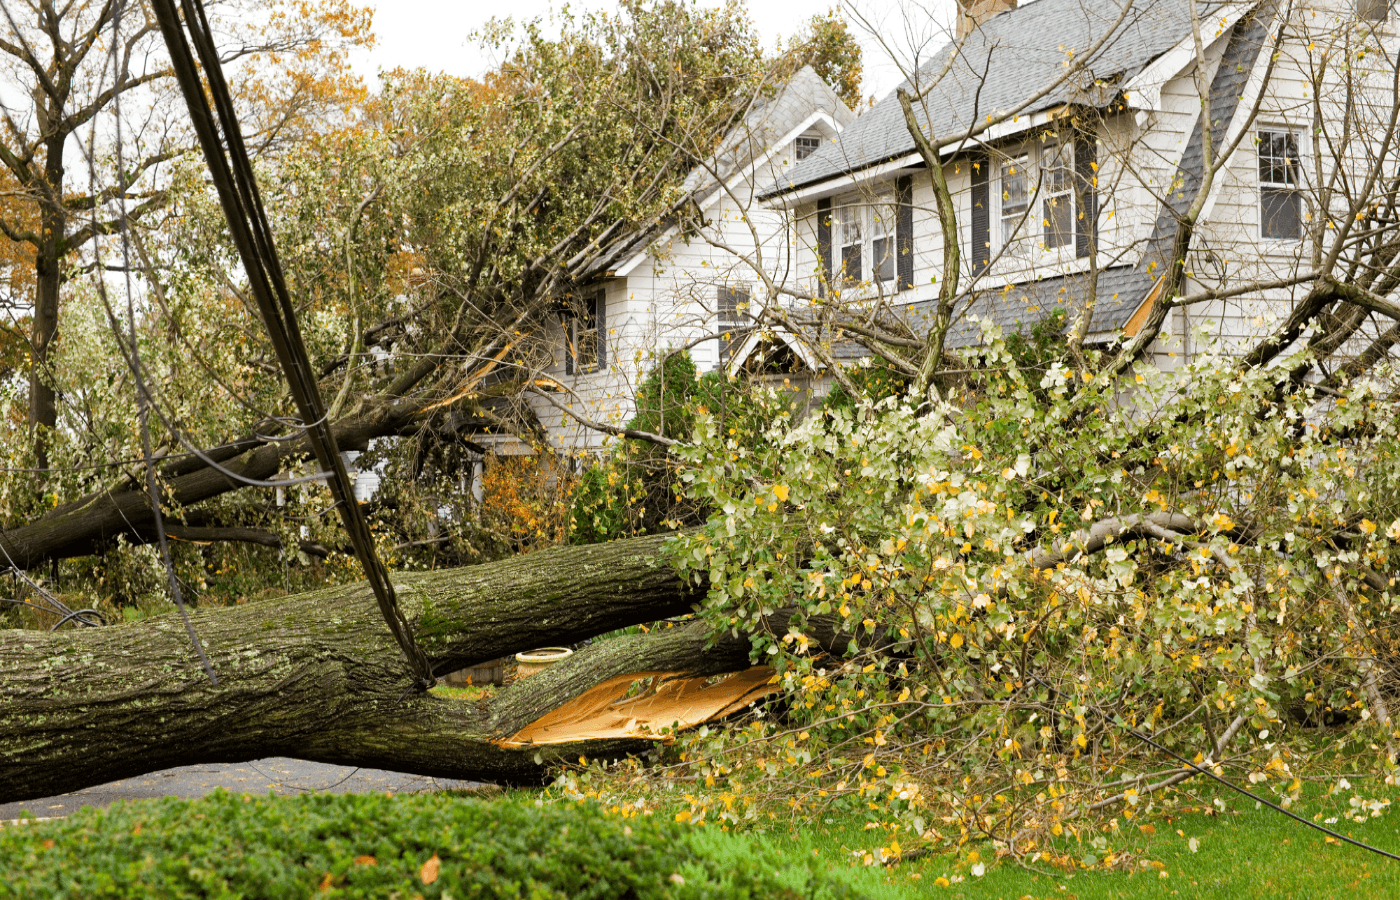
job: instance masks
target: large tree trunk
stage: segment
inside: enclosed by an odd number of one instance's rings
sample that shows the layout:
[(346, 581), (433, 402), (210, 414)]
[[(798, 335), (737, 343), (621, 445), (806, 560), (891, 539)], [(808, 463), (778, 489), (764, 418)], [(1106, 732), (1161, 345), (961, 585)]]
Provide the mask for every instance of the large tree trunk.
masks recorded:
[[(56, 397), (50, 369), (52, 345), (57, 335), (60, 293), (66, 249), (66, 212), (63, 205), (64, 174), (63, 155), (67, 134), (60, 132), (46, 143), (47, 156), (44, 175), (43, 198), (40, 204), (40, 233), (35, 255), (36, 277), (34, 306), (32, 313), (31, 362), (29, 377), (29, 425), (31, 429), (36, 465), (40, 469), (48, 469), (48, 441), (57, 421)], [(49, 111), (51, 117), (63, 115), (60, 109)]]
[[(738, 637), (707, 648), (703, 628), (683, 628), (637, 638), (604, 641), (476, 706), (414, 692), (405, 661), (385, 628), (368, 587), (358, 584), (232, 607), (197, 611), (191, 618), (220, 681), (217, 687), (206, 677), (177, 617), (165, 616), (130, 624), (53, 633), (0, 631), (0, 802), (42, 797), (178, 765), (243, 761), (276, 754), (339, 764), (385, 767), (427, 775), (509, 782), (538, 782), (556, 761), (637, 751), (648, 745), (645, 739), (597, 739), (547, 745), (501, 746), (528, 724), (603, 681), (631, 672), (682, 671), (706, 675), (748, 668), (748, 641)], [(658, 555), (663, 537), (648, 537), (609, 544), (551, 550), (470, 568), (395, 576), (399, 600), (438, 674), (521, 650), (574, 641), (625, 626), (687, 612), (697, 595)]]

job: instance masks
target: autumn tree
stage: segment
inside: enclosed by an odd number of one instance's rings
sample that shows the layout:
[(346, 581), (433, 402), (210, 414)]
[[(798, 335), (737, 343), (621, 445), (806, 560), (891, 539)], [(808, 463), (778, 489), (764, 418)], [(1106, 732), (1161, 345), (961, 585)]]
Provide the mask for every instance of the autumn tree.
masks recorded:
[[(0, 217), (0, 232), (10, 244), (24, 245), (33, 267), (33, 290), (29, 308), (29, 420), (35, 465), (46, 469), (59, 411), (52, 368), (63, 287), (73, 268), (92, 264), (81, 256), (85, 248), (118, 228), (115, 200), (129, 203), (123, 214), (130, 223), (143, 221), (167, 202), (161, 167), (191, 147), (178, 105), (171, 105), (169, 73), (151, 15), (144, 3), (92, 2), (61, 4), (45, 1), (7, 8), (0, 29), (0, 48), (11, 63), (5, 69), (7, 95), (28, 98), (29, 108), (6, 107), (0, 157), (11, 191)], [(211, 3), (213, 18), (228, 31), (226, 63), (248, 71), (241, 82), (253, 141), (268, 144), (288, 137), (344, 98), (347, 87), (343, 53), (346, 47), (368, 41), (369, 15), (342, 4), (313, 9), (304, 4), (247, 4)], [(111, 116), (118, 97), (127, 102), (120, 129)], [(121, 133), (121, 170), (116, 170), (111, 140)]]
[(799, 33), (789, 38), (787, 48), (781, 59), (795, 69), (808, 64), (826, 82), (836, 89), (843, 102), (854, 111), (862, 107), (862, 49), (850, 26), (837, 9), (823, 14), (814, 15)]

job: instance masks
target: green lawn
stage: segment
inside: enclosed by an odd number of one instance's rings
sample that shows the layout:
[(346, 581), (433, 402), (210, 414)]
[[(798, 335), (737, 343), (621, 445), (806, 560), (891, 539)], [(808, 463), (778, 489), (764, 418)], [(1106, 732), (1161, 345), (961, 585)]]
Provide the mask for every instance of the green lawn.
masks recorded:
[[(1330, 843), (1326, 836), (1242, 797), (1220, 795), (1227, 805), (1225, 813), (1198, 811), (1156, 815), (1143, 822), (1118, 820), (1117, 829), (1103, 836), (1122, 860), (1115, 871), (1062, 871), (1042, 860), (1025, 867), (1007, 859), (991, 861), (987, 846), (976, 849), (986, 874), (975, 876), (969, 854), (928, 856), (886, 869), (870, 867), (869, 877), (896, 890), (888, 896), (971, 898), (1072, 898), (1209, 897), (1213, 900), (1336, 897), (1400, 897), (1400, 863), (1343, 843)], [(811, 825), (796, 832), (775, 828), (764, 833), (735, 836), (787, 853), (816, 855), (832, 867), (851, 866), (858, 853), (889, 844), (888, 833), (835, 816), (830, 822)], [(1350, 795), (1329, 798), (1316, 791), (1311, 801), (1294, 807), (1301, 815), (1340, 819), (1327, 827), (1390, 852), (1400, 852), (1400, 808), (1389, 809), (1361, 824), (1341, 817)], [(1059, 856), (1078, 859), (1101, 850), (1079, 843), (1058, 846)], [(1400, 800), (1400, 791), (1363, 783), (1367, 794)]]

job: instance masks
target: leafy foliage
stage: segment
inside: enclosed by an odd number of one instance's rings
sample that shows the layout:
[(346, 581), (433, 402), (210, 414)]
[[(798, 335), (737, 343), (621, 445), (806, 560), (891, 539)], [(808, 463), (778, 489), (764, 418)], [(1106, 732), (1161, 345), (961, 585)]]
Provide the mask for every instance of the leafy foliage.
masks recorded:
[[(1387, 692), (1400, 651), (1400, 611), (1389, 575), (1400, 539), (1400, 430), (1381, 402), (1388, 373), (1352, 383), (1342, 395), (1279, 395), (1268, 372), (1240, 370), (1227, 359), (1209, 356), (1169, 374), (1140, 366), (1130, 404), (1114, 381), (1043, 359), (1029, 369), (998, 339), (987, 352), (988, 367), (955, 416), (917, 411), (896, 398), (830, 407), (796, 426), (781, 420), (739, 474), (723, 464), (733, 446), (711, 421), (697, 418), (698, 444), (685, 453), (695, 494), (718, 513), (702, 535), (677, 541), (676, 560), (711, 587), (703, 612), (716, 630), (752, 634), (755, 659), (775, 666), (786, 700), (738, 731), (696, 734), (680, 756), (708, 779), (725, 779), (730, 800), (713, 815), (742, 819), (735, 797), (762, 798), (783, 790), (798, 806), (869, 802), (928, 839), (1017, 838), (1023, 849), (1067, 829), (1094, 804), (1114, 797), (1128, 819), (1154, 803), (1144, 773), (1162, 766), (1125, 731), (1140, 728), (1188, 759), (1212, 759), (1287, 801), (1300, 790), (1308, 730), (1324, 722), (1360, 725), (1343, 740), (1394, 747)], [(822, 650), (820, 618), (836, 622), (844, 634)], [(1395, 764), (1393, 749), (1376, 763), (1383, 775)]]
[(852, 110), (858, 110), (862, 104), (862, 76), (863, 72), (862, 49), (839, 10), (831, 9), (825, 14), (813, 15), (801, 33), (790, 39), (785, 58), (794, 69), (809, 64), (819, 76), (834, 88), (843, 102)]

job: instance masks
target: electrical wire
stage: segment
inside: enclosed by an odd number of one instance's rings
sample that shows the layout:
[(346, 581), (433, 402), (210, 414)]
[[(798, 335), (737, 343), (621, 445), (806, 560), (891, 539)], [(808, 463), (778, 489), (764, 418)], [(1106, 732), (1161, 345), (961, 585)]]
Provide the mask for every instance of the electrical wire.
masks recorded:
[(173, 0), (152, 0), (153, 12), (171, 56), (172, 69), (179, 83), (248, 281), (319, 464), (328, 474), (327, 482), (356, 555), (374, 593), (382, 615), (403, 652), (419, 690), (436, 683), (428, 659), (414, 639), (412, 632), (398, 605), (387, 571), (376, 553), (369, 527), (354, 497), (352, 485), (325, 415), (316, 373), (310, 364), (233, 104), (201, 0), (180, 0), (178, 11)]

